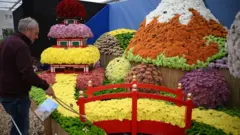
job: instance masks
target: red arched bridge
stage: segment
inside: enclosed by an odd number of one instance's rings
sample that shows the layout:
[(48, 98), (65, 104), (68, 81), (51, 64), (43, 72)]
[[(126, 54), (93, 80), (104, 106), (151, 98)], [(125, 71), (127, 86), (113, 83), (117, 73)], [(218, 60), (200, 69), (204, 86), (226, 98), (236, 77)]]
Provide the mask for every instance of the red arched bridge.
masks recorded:
[[(138, 133), (161, 135), (185, 135), (185, 130), (191, 127), (192, 118), (191, 120), (192, 115), (192, 111), (193, 105), (191, 98), (191, 93), (188, 94), (187, 98), (184, 98), (184, 94), (182, 91), (181, 84), (178, 84), (177, 90), (171, 89), (165, 87), (148, 84), (144, 84), (136, 82), (136, 75), (131, 83), (119, 84), (113, 84), (104, 86), (92, 87), (92, 81), (89, 81), (88, 85), (88, 89), (86, 90), (87, 98), (84, 98), (83, 91), (80, 91), (80, 97), (77, 103), (79, 107), (80, 118), (82, 122), (85, 122), (85, 105), (86, 103), (98, 100), (114, 99), (121, 98), (132, 98), (132, 120), (122, 120), (124, 121), (116, 120), (108, 120), (104, 121), (94, 122), (95, 125), (105, 130), (106, 134), (115, 133), (132, 133), (130, 134), (135, 135)], [(174, 103), (178, 106), (185, 106), (185, 127), (181, 128), (178, 126), (174, 126), (168, 123), (147, 120), (137, 121), (137, 103), (139, 98), (147, 98), (151, 99), (162, 100)], [(109, 89), (113, 89), (116, 88), (124, 88), (132, 90), (128, 92), (119, 93), (115, 93), (96, 96), (93, 96), (94, 93), (97, 92)], [(166, 96), (163, 96), (159, 94), (154, 94), (138, 92), (137, 88), (142, 88), (165, 92), (177, 95), (175, 98)]]

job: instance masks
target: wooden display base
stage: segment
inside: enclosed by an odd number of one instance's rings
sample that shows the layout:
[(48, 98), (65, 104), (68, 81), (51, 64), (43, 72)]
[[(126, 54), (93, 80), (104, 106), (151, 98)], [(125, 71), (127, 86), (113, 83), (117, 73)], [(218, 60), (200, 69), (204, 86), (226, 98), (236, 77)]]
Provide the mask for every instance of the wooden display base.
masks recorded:
[[(44, 127), (44, 131), (45, 135), (70, 135), (62, 129), (58, 123), (56, 123), (56, 121), (52, 119), (50, 117), (48, 118), (43, 122), (42, 123)], [(35, 102), (36, 101), (31, 100), (31, 110), (34, 111), (36, 110), (38, 106), (37, 105)]]

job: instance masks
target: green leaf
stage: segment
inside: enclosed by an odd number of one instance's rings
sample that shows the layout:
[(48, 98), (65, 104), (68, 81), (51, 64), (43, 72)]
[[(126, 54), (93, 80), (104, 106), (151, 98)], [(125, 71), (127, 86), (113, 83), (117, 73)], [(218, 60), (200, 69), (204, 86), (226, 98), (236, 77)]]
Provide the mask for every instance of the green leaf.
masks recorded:
[(115, 35), (115, 37), (118, 41), (118, 43), (119, 43), (121, 48), (124, 50), (126, 50), (127, 46), (128, 47), (130, 40), (134, 37), (132, 36), (136, 33), (123, 33), (121, 34)]
[(164, 53), (160, 53), (155, 59), (146, 58), (146, 59), (138, 55), (134, 55), (132, 52), (134, 48), (130, 48), (124, 55), (129, 61), (143, 63), (141, 62), (149, 64), (151, 63), (158, 66), (173, 68), (177, 69), (186, 70), (186, 71), (195, 69), (200, 68), (204, 68), (208, 66), (209, 62), (210, 62), (223, 57), (227, 55), (227, 50), (226, 52), (225, 46), (226, 38), (218, 37), (212, 36), (214, 35), (210, 35), (203, 38), (207, 40), (205, 45), (209, 45), (209, 43), (214, 42), (218, 44), (219, 48), (219, 52), (216, 54), (208, 58), (207, 59), (205, 62), (201, 61), (197, 61), (197, 63), (191, 65), (187, 64), (187, 61), (184, 56), (166, 57)]

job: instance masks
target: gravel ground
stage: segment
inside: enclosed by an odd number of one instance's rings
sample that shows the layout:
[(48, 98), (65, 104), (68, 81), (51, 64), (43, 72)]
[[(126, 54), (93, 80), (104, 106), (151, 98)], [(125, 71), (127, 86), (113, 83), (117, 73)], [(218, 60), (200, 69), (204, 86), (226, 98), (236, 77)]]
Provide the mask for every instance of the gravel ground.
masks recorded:
[[(9, 115), (7, 114), (1, 104), (0, 105), (0, 135), (8, 135), (10, 134), (11, 124), (12, 126), (11, 121)], [(29, 135), (45, 135), (44, 132), (44, 128), (41, 122), (37, 117), (31, 110), (30, 113), (30, 126)]]

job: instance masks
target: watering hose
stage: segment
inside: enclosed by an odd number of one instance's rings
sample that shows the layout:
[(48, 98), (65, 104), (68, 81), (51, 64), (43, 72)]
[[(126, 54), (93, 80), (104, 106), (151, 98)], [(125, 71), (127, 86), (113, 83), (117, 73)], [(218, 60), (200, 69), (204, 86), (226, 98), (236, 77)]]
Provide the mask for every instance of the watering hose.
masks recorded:
[(92, 123), (92, 122), (87, 119), (85, 115), (82, 115), (80, 114), (71, 107), (74, 105), (70, 104), (70, 106), (65, 103), (60, 99), (55, 96), (56, 97), (53, 97), (59, 105), (60, 105), (65, 109), (75, 114), (79, 115), (85, 119), (86, 120)]

